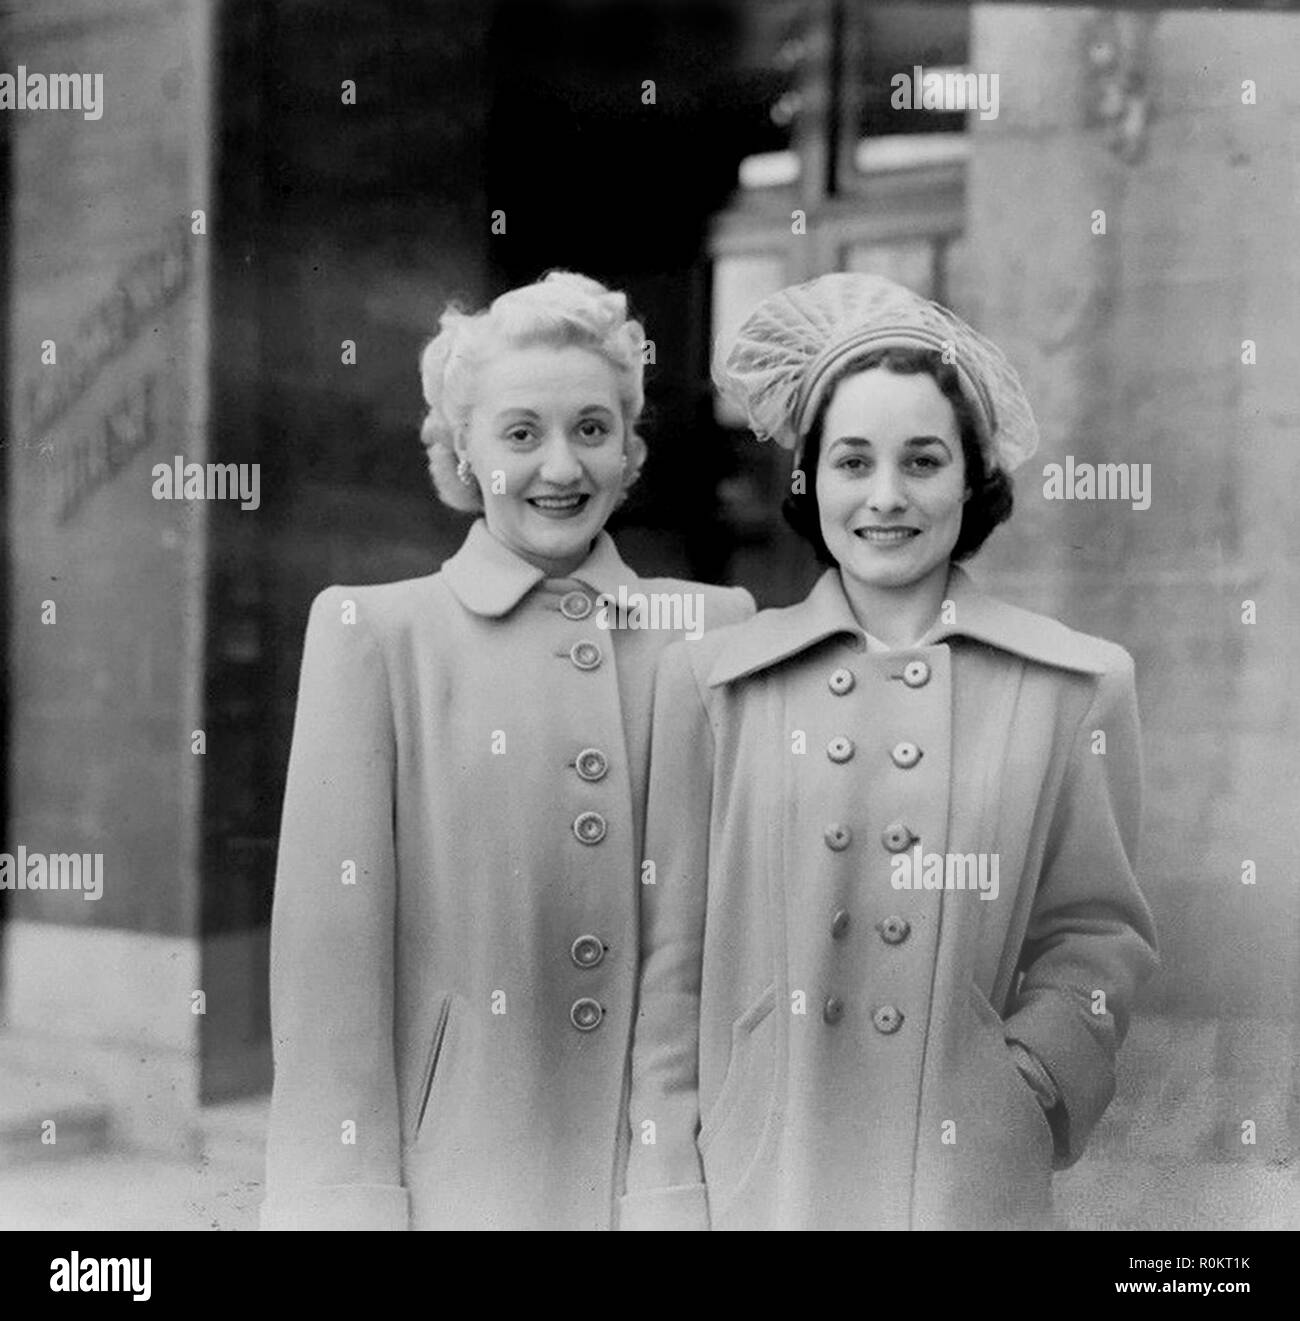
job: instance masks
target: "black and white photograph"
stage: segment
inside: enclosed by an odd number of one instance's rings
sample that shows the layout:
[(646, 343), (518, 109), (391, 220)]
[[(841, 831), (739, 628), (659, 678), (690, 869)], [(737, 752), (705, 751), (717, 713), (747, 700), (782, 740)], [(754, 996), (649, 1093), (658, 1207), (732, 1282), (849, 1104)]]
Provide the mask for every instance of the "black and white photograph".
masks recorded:
[(903, 1259), (934, 1269), (923, 1232), (1048, 1231), (1098, 1292), (1251, 1293), (1250, 1232), (1300, 1230), (1300, 704), (1292, 681), (1300, 629), (1300, 10), (1290, 3), (1058, 4), (845, 0), (0, 0), (0, 1231), (45, 1290), (191, 1301), (159, 1267), (171, 1244), (239, 1230), (254, 1253), (347, 1251), (320, 1231), (894, 1231)]

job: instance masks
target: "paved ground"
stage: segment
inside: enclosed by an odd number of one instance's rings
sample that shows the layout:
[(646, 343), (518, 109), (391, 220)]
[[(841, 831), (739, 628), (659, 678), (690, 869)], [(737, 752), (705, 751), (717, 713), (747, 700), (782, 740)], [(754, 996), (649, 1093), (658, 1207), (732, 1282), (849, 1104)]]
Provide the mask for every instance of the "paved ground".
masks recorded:
[(256, 1229), (260, 1184), (248, 1178), (249, 1172), (210, 1162), (185, 1163), (124, 1153), (105, 1154), (0, 1172), (0, 1229)]
[(102, 1121), (75, 1128), (72, 1113), (65, 1108), (56, 1149), (35, 1147), (29, 1140), (15, 1155), (12, 1143), (5, 1145), (0, 1127), (0, 1155), (8, 1150), (9, 1160), (0, 1159), (0, 1229), (256, 1229), (261, 1192), (262, 1142), (266, 1110), (265, 1098), (211, 1109), (204, 1113), (207, 1130), (194, 1149), (170, 1155), (119, 1148)]
[[(1300, 1228), (1300, 1140), (1294, 1122), (1296, 1064), (1292, 1025), (1249, 1021), (1225, 1023), (1148, 1020), (1136, 1024), (1124, 1053), (1119, 1092), (1084, 1161), (1055, 1179), (1058, 1207), (1066, 1223), (1079, 1228)], [(169, 1157), (113, 1149), (111, 1118), (50, 1081), (42, 1087), (41, 1112), (63, 1115), (57, 1152), (4, 1143), (4, 1125), (18, 1116), (13, 1076), (0, 1075), (0, 1228), (117, 1228), (254, 1229), (261, 1192), (261, 1134), (265, 1119), (265, 1098), (206, 1110), (202, 1154)], [(1246, 1122), (1255, 1125), (1255, 1143), (1241, 1141)]]

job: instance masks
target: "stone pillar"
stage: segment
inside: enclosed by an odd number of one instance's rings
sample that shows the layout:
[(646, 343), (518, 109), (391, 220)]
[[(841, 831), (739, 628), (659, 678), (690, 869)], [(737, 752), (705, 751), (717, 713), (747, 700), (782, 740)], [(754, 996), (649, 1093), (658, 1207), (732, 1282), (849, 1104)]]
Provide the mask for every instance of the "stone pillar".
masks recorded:
[[(39, 1041), (41, 1058), (56, 1069), (61, 1058), (115, 1102), (124, 1137), (151, 1141), (179, 1126), (197, 1101), (200, 1030), (199, 809), (203, 758), (192, 750), (192, 732), (201, 729), (206, 506), (154, 499), (152, 466), (179, 454), (202, 463), (206, 438), (207, 316), (208, 146), (211, 128), (210, 7), (199, 0), (130, 0), (107, 9), (88, 0), (60, 0), (5, 16), (4, 73), (33, 75), (90, 74), (96, 107), (7, 111), (11, 141), (9, 354), (3, 431), (8, 507), (11, 738), (7, 750), (10, 799), (4, 850), (16, 868), (20, 847), (28, 854), (24, 878), (47, 886), (11, 892), (5, 928), (4, 1014), (11, 1037)], [(55, 867), (71, 883), (73, 863), (50, 855), (89, 859), (81, 888), (50, 888)], [(103, 880), (99, 898), (87, 886), (92, 871)]]
[[(1221, 1041), (1210, 1067), (1232, 1075), (1231, 1054), (1248, 1041), (1235, 1073), (1263, 1082), (1268, 1031), (1284, 1043), (1300, 1009), (1300, 890), (1296, 886), (1297, 708), (1288, 669), (1300, 640), (1296, 616), (1300, 401), (1293, 361), (1300, 336), (1300, 251), (1296, 241), (1299, 92), (1286, 56), (1300, 38), (1300, 18), (1287, 14), (1174, 11), (1142, 20), (1120, 11), (977, 4), (973, 12), (971, 68), (1000, 77), (1000, 114), (985, 122), (972, 115), (967, 311), (1021, 368), (1043, 428), (1043, 451), (1018, 474), (1016, 516), (979, 563), (987, 580), (1005, 594), (1125, 644), (1137, 659), (1147, 781), (1141, 877), (1160, 926), (1164, 969), (1144, 1000), (1146, 1008), (1196, 1020), (1250, 1020), (1263, 1026)], [(1043, 466), (1069, 455), (1081, 463), (1149, 463), (1153, 489), (1147, 510), (1119, 501), (1045, 500)], [(1259, 1092), (1220, 1093), (1210, 1139), (1218, 1151), (1236, 1147), (1236, 1120), (1253, 1117), (1279, 1141), (1289, 1083), (1283, 1071)], [(1141, 114), (1124, 89), (1146, 91), (1149, 123), (1121, 152), (1109, 115)], [(1116, 33), (1133, 78), (1106, 91), (1102, 69)], [(1258, 623), (1242, 622), (1246, 600), (1255, 601)], [(1257, 868), (1254, 885), (1241, 883), (1247, 860)]]

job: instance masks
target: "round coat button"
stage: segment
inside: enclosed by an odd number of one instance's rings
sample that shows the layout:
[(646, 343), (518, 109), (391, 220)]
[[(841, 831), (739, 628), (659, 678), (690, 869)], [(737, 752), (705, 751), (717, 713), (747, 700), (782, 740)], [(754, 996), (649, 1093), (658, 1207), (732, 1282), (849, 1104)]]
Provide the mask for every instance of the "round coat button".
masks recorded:
[(588, 748), (581, 751), (575, 760), (575, 768), (579, 777), (588, 782), (600, 781), (608, 772), (608, 760), (603, 752), (595, 748)]
[(893, 853), (901, 852), (907, 849), (915, 842), (913, 834), (907, 825), (901, 822), (893, 822), (882, 833), (882, 843), (887, 850)]
[(585, 997), (577, 1000), (572, 1005), (570, 1013), (571, 1021), (576, 1028), (581, 1031), (590, 1031), (598, 1027), (603, 1017), (603, 1008), (596, 1000)]
[(852, 671), (842, 667), (835, 670), (831, 675), (828, 681), (828, 686), (831, 692), (836, 695), (844, 695), (852, 691), (855, 685), (855, 677)]
[(896, 916), (890, 916), (879, 924), (878, 929), (883, 940), (887, 943), (893, 945), (902, 943), (910, 933), (910, 924), (903, 918)]
[(887, 1035), (895, 1033), (902, 1024), (903, 1015), (894, 1005), (884, 1005), (875, 1010), (873, 1014), (873, 1026), (880, 1032)]
[(570, 655), (573, 665), (582, 670), (592, 670), (600, 665), (602, 658), (601, 648), (595, 643), (590, 641), (581, 641), (574, 644), (570, 651)]
[(831, 761), (837, 763), (846, 763), (853, 757), (855, 749), (852, 740), (845, 736), (837, 736), (828, 742), (827, 755)]
[(847, 933), (851, 920), (849, 912), (844, 909), (840, 909), (833, 916), (830, 929), (833, 938), (840, 939)]
[(844, 1010), (844, 1003), (839, 997), (831, 996), (826, 999), (823, 1008), (823, 1017), (825, 1022), (832, 1025), (839, 1022), (843, 1016)]
[(852, 839), (852, 833), (849, 827), (836, 823), (832, 823), (825, 828), (824, 835), (824, 840), (828, 848), (834, 851), (843, 851), (849, 847)]
[(916, 744), (908, 741), (902, 741), (895, 745), (891, 751), (891, 759), (898, 768), (908, 769), (916, 765), (921, 758), (922, 752)]
[(573, 831), (579, 841), (588, 845), (594, 845), (600, 843), (605, 837), (607, 830), (607, 824), (604, 817), (599, 812), (589, 811), (580, 814), (573, 822)]
[(913, 660), (906, 665), (903, 672), (903, 681), (908, 687), (917, 688), (924, 686), (929, 680), (931, 676), (930, 666), (924, 660)]
[(580, 591), (572, 591), (563, 596), (560, 603), (560, 611), (568, 619), (576, 621), (581, 620), (589, 616), (592, 610), (592, 603), (588, 596)]
[(591, 935), (583, 935), (575, 939), (571, 947), (571, 957), (574, 964), (581, 968), (590, 968), (595, 967), (601, 963), (605, 954), (605, 949), (603, 943), (598, 937)]

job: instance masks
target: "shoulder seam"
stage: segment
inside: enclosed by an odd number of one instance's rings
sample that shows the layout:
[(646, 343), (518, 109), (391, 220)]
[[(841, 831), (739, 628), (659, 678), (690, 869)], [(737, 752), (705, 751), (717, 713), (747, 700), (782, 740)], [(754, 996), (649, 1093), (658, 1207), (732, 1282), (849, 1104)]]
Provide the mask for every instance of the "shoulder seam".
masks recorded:
[[(377, 655), (383, 678), (384, 691), (386, 695), (386, 707), (389, 717), (389, 735), (392, 746), (396, 748), (396, 726), (391, 675), (385, 650), (379, 636), (372, 626), (364, 611), (358, 608), (358, 621), (368, 648)], [(313, 607), (316, 602), (323, 601), (327, 593), (340, 592), (344, 594), (358, 590), (355, 586), (331, 584), (317, 593)]]

